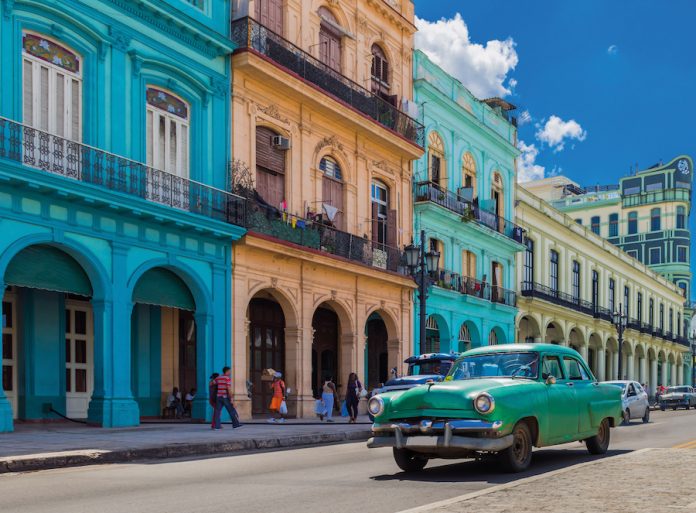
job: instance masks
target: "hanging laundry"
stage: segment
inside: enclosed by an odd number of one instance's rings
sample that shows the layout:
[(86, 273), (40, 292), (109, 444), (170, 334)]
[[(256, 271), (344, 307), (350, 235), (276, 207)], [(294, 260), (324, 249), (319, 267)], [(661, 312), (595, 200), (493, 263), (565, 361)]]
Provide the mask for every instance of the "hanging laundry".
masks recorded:
[(338, 212), (338, 208), (326, 203), (322, 203), (322, 207), (328, 218), (331, 222), (333, 222)]

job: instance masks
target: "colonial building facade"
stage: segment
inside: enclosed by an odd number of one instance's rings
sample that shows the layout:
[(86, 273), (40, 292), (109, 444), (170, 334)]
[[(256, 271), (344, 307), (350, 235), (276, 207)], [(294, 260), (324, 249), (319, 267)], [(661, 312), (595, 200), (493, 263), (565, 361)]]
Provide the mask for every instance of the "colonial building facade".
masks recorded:
[[(690, 351), (686, 332), (682, 326), (684, 299), (679, 287), (595, 233), (526, 190), (523, 183), (517, 190), (517, 221), (526, 230), (525, 251), (518, 254), (517, 269), (520, 280), (517, 328), (519, 341), (556, 343), (571, 346), (582, 354), (599, 380), (626, 378), (648, 383), (652, 393), (659, 384), (670, 385), (690, 383)], [(626, 327), (620, 349), (617, 330), (612, 321), (616, 312), (624, 314)], [(622, 353), (622, 375), (618, 374), (619, 349)]]
[[(429, 270), (432, 284), (427, 301), (426, 340), (420, 341), (416, 332), (414, 352), (460, 351), (488, 344), (514, 342), (516, 310), (516, 275), (515, 254), (522, 249), (522, 230), (509, 220), (514, 217), (516, 138), (516, 123), (509, 113), (515, 107), (500, 99), (478, 100), (458, 81), (446, 73), (419, 50), (414, 55), (414, 88), (416, 101), (423, 106), (426, 132), (426, 153), (416, 164), (414, 172), (414, 233), (426, 232), (426, 250), (440, 252), (439, 270)], [(416, 302), (415, 312), (420, 311)]]
[(411, 240), (412, 215), (411, 184), (411, 161), (422, 156), (423, 127), (404, 111), (413, 114), (411, 65), (414, 15), (412, 2), (352, 1), (248, 0), (236, 4), (231, 38), (239, 47), (233, 55), (233, 183), (250, 197), (248, 236), (234, 247), (233, 358), (235, 400), (243, 417), (265, 413), (270, 401), (270, 389), (261, 372), (269, 367), (283, 372), (290, 392), (288, 404), (292, 416), (314, 415), (313, 397), (319, 392), (324, 378), (333, 377), (342, 396), (349, 372), (357, 371), (369, 387), (387, 379), (389, 367), (400, 367), (412, 344), (411, 294), (414, 281), (398, 272), (402, 246)]
[[(2, 296), (2, 388), (0, 392), (0, 432), (13, 430), (13, 419), (50, 420), (65, 416), (104, 426), (136, 426), (141, 416), (159, 416), (171, 387), (205, 389), (209, 373), (230, 361), (231, 259), (230, 242), (244, 234), (242, 199), (225, 193), (230, 119), (230, 55), (234, 47), (229, 38), (228, 2), (145, 1), (136, 3), (117, 0), (36, 2), (19, 0), (0, 3), (0, 228), (0, 289)], [(204, 394), (199, 394), (191, 414), (197, 419), (209, 415)]]

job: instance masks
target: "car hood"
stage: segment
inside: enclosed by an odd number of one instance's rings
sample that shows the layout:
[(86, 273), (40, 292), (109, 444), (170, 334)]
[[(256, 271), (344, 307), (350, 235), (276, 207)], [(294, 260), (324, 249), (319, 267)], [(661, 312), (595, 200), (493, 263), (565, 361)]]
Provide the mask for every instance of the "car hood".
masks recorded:
[(437, 382), (441, 382), (444, 378), (442, 375), (434, 374), (432, 375), (421, 375), (405, 376), (397, 378), (392, 379), (385, 383), (385, 387), (402, 386), (414, 386), (424, 384), (429, 380)]

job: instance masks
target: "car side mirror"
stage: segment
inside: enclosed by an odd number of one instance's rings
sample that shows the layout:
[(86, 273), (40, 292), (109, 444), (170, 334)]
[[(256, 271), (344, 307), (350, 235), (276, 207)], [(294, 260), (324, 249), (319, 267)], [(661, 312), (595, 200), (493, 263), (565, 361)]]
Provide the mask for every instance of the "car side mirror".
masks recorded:
[(551, 375), (552, 376), (548, 376), (545, 381), (546, 385), (552, 385), (556, 384), (556, 380), (555, 376)]

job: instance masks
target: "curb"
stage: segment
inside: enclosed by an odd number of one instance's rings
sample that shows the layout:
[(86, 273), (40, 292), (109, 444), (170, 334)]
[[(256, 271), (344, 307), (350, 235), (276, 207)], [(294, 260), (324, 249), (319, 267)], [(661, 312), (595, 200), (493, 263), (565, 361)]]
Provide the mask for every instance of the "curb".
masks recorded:
[(23, 455), (0, 458), (0, 474), (45, 470), (89, 465), (123, 463), (148, 459), (165, 459), (195, 456), (232, 454), (241, 452), (257, 450), (267, 450), (314, 446), (351, 441), (366, 441), (372, 434), (370, 429), (340, 433), (322, 433), (273, 438), (228, 440), (216, 442), (175, 444), (109, 451), (97, 450), (83, 450), (54, 453)]

